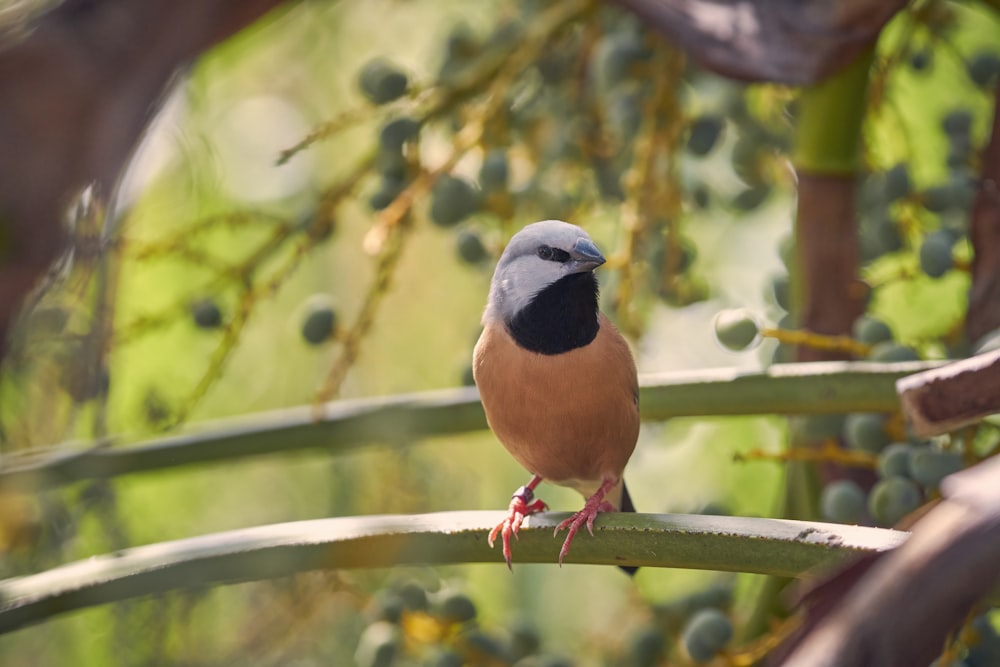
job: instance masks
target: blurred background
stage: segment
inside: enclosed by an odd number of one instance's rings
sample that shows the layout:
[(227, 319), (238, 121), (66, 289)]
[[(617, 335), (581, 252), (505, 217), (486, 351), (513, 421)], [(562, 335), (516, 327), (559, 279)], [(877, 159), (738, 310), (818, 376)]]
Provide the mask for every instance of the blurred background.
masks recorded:
[[(556, 217), (584, 226), (611, 261), (600, 272), (603, 308), (631, 339), (641, 373), (720, 367), (760, 368), (791, 357), (771, 338), (749, 351), (728, 350), (717, 342), (712, 319), (721, 309), (744, 308), (764, 327), (789, 327), (788, 246), (795, 209), (795, 177), (789, 162), (798, 91), (778, 84), (743, 85), (704, 70), (620, 8), (582, 2), (372, 0), (364, 3), (302, 2), (255, 25), (202, 57), (174, 88), (111, 199), (82, 194), (67, 221), (74, 245), (30, 300), (15, 333), (0, 383), (0, 446), (7, 461), (87, 447), (110, 437), (118, 448), (214, 419), (338, 399), (398, 394), (470, 384), (470, 359), (495, 260), (509, 237), (527, 222)], [(499, 564), (313, 573), (280, 580), (188, 591), (79, 611), (0, 637), (0, 662), (12, 665), (393, 664), (383, 647), (392, 644), (397, 664), (689, 664), (689, 658), (670, 648), (686, 614), (700, 606), (718, 606), (739, 626), (753, 615), (762, 577), (644, 568), (632, 582), (614, 567), (517, 565), (512, 574)], [(873, 288), (867, 312), (890, 326), (897, 342), (926, 359), (952, 355), (969, 285), (963, 224), (972, 195), (967, 179), (989, 128), (999, 56), (996, 13), (972, 3), (915, 2), (889, 23), (878, 43), (864, 132), (865, 179), (858, 202), (865, 277)], [(302, 453), (156, 471), (0, 497), (4, 510), (3, 576), (18, 576), (122, 548), (261, 524), (336, 516), (503, 508), (527, 476), (487, 431), (339, 454)], [(685, 419), (645, 424), (626, 476), (639, 511), (779, 516), (785, 500), (784, 466), (771, 461), (735, 461), (737, 454), (782, 452), (789, 434), (786, 418), (764, 416)], [(950, 229), (950, 257), (938, 275), (921, 252), (926, 237)], [(543, 485), (539, 494), (555, 510), (576, 510), (581, 499), (569, 490)], [(403, 612), (443, 607), (471, 625)], [(94, 253), (92, 239), (113, 239)]]

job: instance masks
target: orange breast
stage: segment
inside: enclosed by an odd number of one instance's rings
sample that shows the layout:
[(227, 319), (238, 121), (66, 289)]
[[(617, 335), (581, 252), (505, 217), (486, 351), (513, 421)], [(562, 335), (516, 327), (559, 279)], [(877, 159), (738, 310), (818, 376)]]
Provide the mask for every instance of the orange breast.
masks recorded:
[(598, 335), (589, 345), (558, 355), (542, 355), (519, 348), (501, 324), (490, 324), (483, 331), (474, 352), (473, 371), (489, 424), (498, 438), (515, 459), (529, 471), (552, 482), (573, 487), (588, 495), (606, 477), (619, 478), (635, 446), (639, 428), (636, 368), (626, 341), (602, 313)]

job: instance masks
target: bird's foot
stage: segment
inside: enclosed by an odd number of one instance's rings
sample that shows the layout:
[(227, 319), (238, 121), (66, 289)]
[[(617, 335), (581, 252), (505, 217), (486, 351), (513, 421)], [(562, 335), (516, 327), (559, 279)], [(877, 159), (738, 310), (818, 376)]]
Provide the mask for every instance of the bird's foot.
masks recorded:
[(598, 514), (604, 512), (614, 512), (618, 509), (610, 502), (604, 499), (606, 495), (618, 482), (614, 480), (604, 480), (601, 486), (585, 503), (583, 508), (568, 519), (562, 522), (555, 528), (554, 537), (563, 529), (569, 529), (559, 554), (559, 563), (561, 567), (565, 557), (569, 552), (571, 544), (576, 534), (581, 527), (586, 525), (588, 531), (593, 537), (593, 525)]
[(534, 499), (534, 487), (542, 480), (539, 478), (520, 488), (513, 494), (508, 510), (508, 516), (491, 531), (488, 537), (488, 544), (492, 548), (498, 533), (501, 537), (502, 545), (502, 553), (509, 569), (512, 569), (512, 558), (510, 542), (512, 536), (517, 539), (519, 530), (524, 519), (528, 515), (546, 510), (547, 506), (541, 499)]

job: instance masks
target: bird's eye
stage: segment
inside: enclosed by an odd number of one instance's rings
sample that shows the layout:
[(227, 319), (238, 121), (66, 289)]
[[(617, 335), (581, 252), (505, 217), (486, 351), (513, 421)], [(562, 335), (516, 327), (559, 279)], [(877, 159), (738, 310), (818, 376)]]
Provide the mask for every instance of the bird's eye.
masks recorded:
[(561, 263), (569, 261), (570, 257), (569, 253), (563, 250), (546, 245), (542, 245), (538, 247), (536, 252), (539, 258), (548, 261), (555, 261)]

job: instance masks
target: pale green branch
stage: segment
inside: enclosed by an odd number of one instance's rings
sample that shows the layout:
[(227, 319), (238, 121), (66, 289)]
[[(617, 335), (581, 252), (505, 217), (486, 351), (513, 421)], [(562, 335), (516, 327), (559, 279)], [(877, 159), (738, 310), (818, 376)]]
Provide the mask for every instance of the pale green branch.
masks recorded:
[[(497, 562), (497, 576), (506, 576), (499, 551), (486, 545), (486, 532), (505, 516), (505, 512), (482, 511), (334, 518), (261, 526), (138, 547), (73, 563), (41, 573), (0, 582), (0, 632), (7, 632), (69, 611), (168, 591), (280, 577), (318, 569), (377, 568), (403, 564)], [(615, 514), (600, 517), (594, 536), (579, 534), (566, 563), (635, 565), (759, 573), (793, 577), (865, 552), (882, 551), (901, 545), (908, 534), (892, 530), (773, 519), (683, 515)], [(514, 547), (515, 569), (531, 562), (554, 564), (562, 539), (553, 539), (553, 527), (568, 514), (547, 513), (529, 517)]]
[[(54, 449), (57, 453), (30, 459), (10, 459), (0, 469), (0, 485), (17, 485), (37, 489), (85, 480), (256, 456), (315, 449), (335, 453), (374, 443), (407, 444), (429, 437), (486, 429), (486, 420), (474, 387), (395, 396), (340, 401), (327, 404), (321, 414), (306, 406), (199, 424), (191, 433), (160, 438), (132, 446), (82, 448), (69, 444)], [(889, 411), (899, 408), (894, 384), (900, 377), (939, 365), (928, 361), (885, 364), (862, 362), (825, 362), (821, 363), (777, 365), (763, 371), (743, 371), (725, 368), (643, 376), (640, 394), (641, 417), (648, 422), (686, 416), (773, 414), (822, 414), (862, 411)]]

